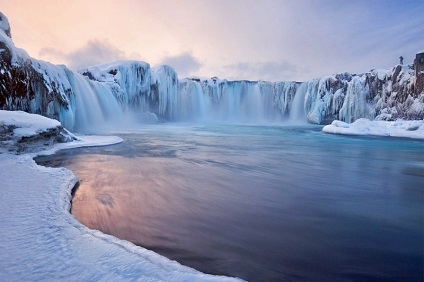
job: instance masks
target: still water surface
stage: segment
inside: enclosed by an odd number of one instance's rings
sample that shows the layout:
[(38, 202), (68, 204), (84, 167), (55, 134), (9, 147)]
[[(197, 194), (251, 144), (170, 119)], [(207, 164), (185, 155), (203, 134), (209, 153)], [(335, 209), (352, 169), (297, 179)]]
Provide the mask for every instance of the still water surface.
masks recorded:
[(119, 134), (125, 142), (114, 146), (68, 150), (49, 157), (37, 158), (38, 163), (51, 166), (64, 166), (72, 170), (81, 180), (72, 202), (72, 214), (84, 225), (132, 242), (207, 273), (235, 276), (252, 281), (321, 280), (387, 280), (422, 281), (424, 257), (424, 142), (415, 140), (349, 137), (325, 134), (320, 131), (321, 127), (255, 126), (204, 126), (158, 125), (134, 134)]

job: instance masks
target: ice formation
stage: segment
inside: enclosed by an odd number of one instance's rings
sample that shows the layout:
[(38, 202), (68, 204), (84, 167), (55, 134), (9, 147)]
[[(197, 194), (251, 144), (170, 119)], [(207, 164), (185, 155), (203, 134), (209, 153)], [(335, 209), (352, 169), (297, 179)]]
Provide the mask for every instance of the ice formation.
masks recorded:
[(392, 70), (374, 70), (360, 75), (345, 73), (337, 74), (302, 83), (297, 82), (231, 81), (214, 77), (210, 79), (187, 78), (179, 79), (176, 72), (169, 66), (151, 68), (148, 63), (137, 61), (119, 61), (114, 63), (84, 68), (77, 73), (71, 71), (63, 65), (55, 65), (31, 58), (22, 50), (15, 47), (11, 39), (10, 28), (6, 17), (1, 13), (0, 38), (0, 109), (13, 110), (21, 110), (42, 115), (59, 120), (67, 129), (84, 132), (115, 125), (120, 126), (134, 122), (181, 121), (232, 122), (246, 122), (250, 123), (287, 121), (326, 124), (339, 120), (350, 123), (360, 118), (383, 120), (407, 119), (412, 120), (424, 118), (424, 77), (422, 60), (416, 60), (415, 67), (397, 65)]

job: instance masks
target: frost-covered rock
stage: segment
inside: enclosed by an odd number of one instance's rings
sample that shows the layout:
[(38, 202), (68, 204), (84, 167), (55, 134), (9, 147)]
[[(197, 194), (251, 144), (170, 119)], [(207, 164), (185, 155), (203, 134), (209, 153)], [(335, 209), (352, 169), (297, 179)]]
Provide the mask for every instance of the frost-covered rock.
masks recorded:
[(39, 115), (26, 113), (21, 111), (8, 111), (0, 110), (0, 141), (1, 145), (0, 149), (0, 153), (5, 152), (16, 152), (18, 153), (32, 151), (38, 151), (42, 148), (47, 148), (56, 143), (63, 143), (78, 140), (75, 136), (62, 127), (61, 123), (56, 120), (50, 119)]
[(73, 121), (66, 122), (68, 114), (65, 112), (72, 111), (72, 87), (69, 77), (73, 74), (64, 66), (57, 66), (30, 58), (25, 51), (15, 47), (10, 37), (10, 28), (6, 17), (1, 13), (0, 44), (0, 109), (9, 110), (21, 110), (33, 113), (41, 114), (64, 122), (65, 126), (73, 127)]
[(0, 30), (2, 30), (7, 36), (11, 38), (11, 30), (9, 22), (7, 17), (1, 12), (0, 13)]
[(424, 119), (424, 94), (423, 90), (416, 91), (415, 78), (414, 71), (408, 66), (398, 65), (390, 70), (372, 70), (366, 73), (358, 75), (342, 74), (316, 79), (309, 83), (305, 101), (305, 109), (309, 121), (313, 123), (329, 123), (333, 120), (337, 119), (350, 123), (360, 118), (376, 119), (381, 120), (395, 120), (400, 118), (407, 119)]

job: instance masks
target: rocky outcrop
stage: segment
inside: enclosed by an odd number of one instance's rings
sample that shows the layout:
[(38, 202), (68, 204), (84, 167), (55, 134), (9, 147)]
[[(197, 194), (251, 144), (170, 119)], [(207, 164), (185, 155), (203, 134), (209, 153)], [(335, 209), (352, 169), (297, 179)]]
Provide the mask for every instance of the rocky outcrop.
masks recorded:
[(363, 118), (383, 120), (394, 120), (399, 118), (406, 119), (424, 119), (424, 91), (416, 84), (416, 77), (413, 70), (410, 66), (404, 66), (398, 65), (390, 70), (372, 70), (366, 73), (357, 75), (352, 75), (347, 73), (335, 75), (317, 79), (309, 83), (305, 103), (305, 110), (309, 121), (313, 123), (324, 124), (329, 123), (333, 120), (341, 120), (349, 123), (359, 118)]
[(20, 111), (6, 111), (0, 110), (0, 154), (5, 152), (18, 154), (23, 153), (38, 151), (41, 149), (49, 149), (55, 144), (69, 142), (77, 140), (75, 136), (65, 129), (62, 126), (58, 121)]
[[(0, 109), (7, 110), (21, 110), (39, 114), (59, 120), (66, 121), (66, 111), (71, 110), (71, 97), (73, 93), (71, 83), (68, 76), (72, 76), (72, 72), (64, 66), (58, 66), (50, 64), (46, 62), (36, 60), (28, 56), (25, 51), (15, 47), (11, 39), (10, 28), (6, 17), (2, 14), (0, 14), (0, 100)], [(65, 125), (72, 127), (72, 124)]]
[(69, 142), (76, 140), (72, 137), (68, 133), (63, 127), (52, 128), (45, 131), (32, 136), (15, 138), (13, 132), (16, 127), (12, 126), (5, 126), (0, 125), (0, 141), (1, 147), (0, 153), (3, 152), (15, 153), (18, 154), (31, 152), (40, 151), (40, 149), (46, 149), (51, 148), (54, 144), (58, 143), (62, 143)]
[(424, 51), (420, 51), (422, 52), (417, 53), (414, 62), (414, 68), (416, 80), (415, 87), (415, 92), (418, 96), (418, 94), (424, 92)]

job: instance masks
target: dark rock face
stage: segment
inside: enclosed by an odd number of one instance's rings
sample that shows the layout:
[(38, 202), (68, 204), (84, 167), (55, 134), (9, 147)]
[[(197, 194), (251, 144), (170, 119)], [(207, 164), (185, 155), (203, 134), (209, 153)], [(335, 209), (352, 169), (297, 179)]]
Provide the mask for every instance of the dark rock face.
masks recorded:
[(4, 50), (0, 53), (0, 57), (1, 61), (2, 61), (8, 64), (11, 64), (12, 56), (10, 51), (8, 47), (5, 43), (0, 41), (0, 50)]
[(15, 47), (10, 37), (10, 27), (7, 19), (4, 15), (0, 13), (0, 110), (22, 110), (27, 112), (39, 114), (60, 120), (60, 113), (69, 110), (70, 106), (69, 103), (72, 92), (71, 84), (68, 77), (71, 72), (63, 66), (57, 66), (30, 58), (24, 51)]
[(36, 95), (34, 87), (42, 81), (42, 77), (38, 73), (34, 72), (32, 68), (28, 66), (24, 67), (14, 67), (6, 61), (0, 59), (0, 105), (1, 109), (10, 110), (19, 110), (30, 111), (29, 103)]
[(416, 54), (416, 57), (414, 61), (414, 69), (416, 78), (415, 89), (415, 93), (418, 94), (424, 92), (424, 52), (419, 52), (421, 53)]
[[(72, 92), (71, 88), (64, 88), (59, 82), (51, 81), (46, 81), (42, 73), (35, 69), (31, 61), (28, 61), (22, 65), (12, 64), (8, 61), (4, 60), (4, 56), (0, 56), (0, 109), (5, 110), (22, 110), (27, 112), (39, 114), (53, 118), (59, 119), (59, 114), (60, 108), (68, 109), (68, 99), (65, 98), (70, 96)], [(6, 53), (3, 51), (2, 55)]]
[(31, 152), (40, 151), (40, 149), (47, 149), (51, 148), (54, 144), (58, 143), (62, 143), (69, 142), (76, 140), (75, 137), (70, 134), (61, 126), (55, 127), (31, 136), (25, 137), (21, 137), (17, 138), (13, 133), (13, 131), (16, 127), (14, 126), (0, 125), (0, 140), (1, 148), (0, 153), (5, 152), (10, 152), (18, 154)]

